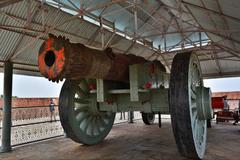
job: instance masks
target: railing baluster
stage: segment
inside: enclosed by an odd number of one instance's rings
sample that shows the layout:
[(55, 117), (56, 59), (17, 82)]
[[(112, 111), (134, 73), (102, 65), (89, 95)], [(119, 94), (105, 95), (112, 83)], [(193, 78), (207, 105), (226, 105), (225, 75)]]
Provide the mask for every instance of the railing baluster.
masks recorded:
[[(61, 126), (58, 114), (58, 107), (59, 106), (55, 105), (55, 109), (56, 121), (50, 121), (50, 115), (49, 106), (40, 106), (18, 107), (13, 107), (12, 110), (12, 146), (16, 146), (28, 143), (32, 143), (38, 141), (49, 139), (61, 136), (65, 135), (64, 134), (64, 132), (62, 126)], [(128, 122), (128, 115), (126, 111), (126, 117), (124, 121), (124, 119), (120, 120), (120, 113), (117, 114), (115, 120), (115, 124), (119, 124)], [(134, 117), (136, 121), (137, 120), (141, 119), (141, 116), (139, 112), (133, 112), (135, 113)], [(0, 129), (1, 131), (2, 123), (2, 108), (0, 108)], [(0, 141), (1, 139), (1, 132), (0, 134)]]

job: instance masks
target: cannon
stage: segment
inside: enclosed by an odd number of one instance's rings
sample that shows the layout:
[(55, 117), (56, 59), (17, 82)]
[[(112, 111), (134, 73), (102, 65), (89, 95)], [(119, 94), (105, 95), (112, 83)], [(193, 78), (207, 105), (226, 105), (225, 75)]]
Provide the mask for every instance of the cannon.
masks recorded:
[(83, 44), (71, 43), (67, 38), (50, 35), (48, 39), (43, 43), (39, 51), (38, 63), (40, 71), (45, 77), (54, 82), (61, 80), (66, 79), (62, 87), (59, 99), (59, 111), (61, 123), (68, 137), (77, 142), (89, 145), (97, 144), (104, 140), (110, 131), (113, 125), (116, 112), (129, 111), (141, 111), (143, 120), (145, 124), (152, 124), (155, 114), (159, 113), (164, 114), (171, 114), (172, 127), (176, 143), (181, 154), (186, 157), (197, 159), (202, 159), (205, 153), (206, 145), (207, 128), (206, 121), (212, 118), (211, 103), (211, 93), (210, 89), (204, 87), (202, 77), (199, 60), (195, 54), (191, 52), (177, 54), (173, 60), (170, 74), (166, 73), (164, 66), (158, 61), (148, 61), (143, 58), (133, 55), (127, 55), (115, 53), (109, 47), (105, 50), (98, 50), (84, 46)]
[(75, 44), (69, 43), (69, 40), (62, 37), (58, 38), (50, 34), (48, 39), (40, 49), (39, 54), (38, 62), (40, 71), (45, 77), (52, 81), (58, 81), (64, 78), (70, 79), (93, 78), (99, 78), (107, 80), (113, 80), (127, 82), (129, 74), (128, 73), (128, 66), (132, 64), (144, 63), (148, 61), (143, 58), (132, 55), (114, 54), (110, 47), (103, 51), (92, 49), (81, 44)]

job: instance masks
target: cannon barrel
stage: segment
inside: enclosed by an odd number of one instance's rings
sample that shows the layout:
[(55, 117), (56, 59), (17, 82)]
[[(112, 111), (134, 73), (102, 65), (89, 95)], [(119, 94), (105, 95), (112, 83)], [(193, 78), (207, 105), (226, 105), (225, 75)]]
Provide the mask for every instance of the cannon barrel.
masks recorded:
[(50, 34), (48, 39), (43, 43), (39, 51), (38, 60), (38, 64), (40, 72), (47, 78), (53, 82), (61, 80), (64, 78), (73, 79), (89, 78), (111, 80), (126, 82), (128, 82), (129, 78), (129, 65), (134, 64), (145, 63), (148, 61), (143, 58), (134, 55), (118, 54), (113, 53), (111, 47), (104, 50), (100, 50), (89, 48), (82, 44), (78, 43), (70, 43), (69, 40), (61, 36), (57, 37)]

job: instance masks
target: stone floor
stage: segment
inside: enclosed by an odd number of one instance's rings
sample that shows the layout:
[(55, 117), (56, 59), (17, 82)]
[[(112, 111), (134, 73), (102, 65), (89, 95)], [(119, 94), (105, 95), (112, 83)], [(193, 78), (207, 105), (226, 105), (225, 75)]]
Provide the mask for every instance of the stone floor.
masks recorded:
[[(15, 148), (11, 153), (4, 153), (0, 154), (0, 159), (3, 160), (72, 160), (91, 160), (95, 159), (104, 160), (185, 160), (178, 152), (173, 136), (169, 119), (164, 119), (162, 129), (158, 128), (158, 125), (146, 126), (140, 121), (138, 121), (133, 124), (123, 124), (115, 125), (105, 141), (98, 145), (94, 146), (87, 146), (78, 144), (68, 139), (63, 137)], [(208, 143), (207, 150), (204, 160), (240, 160), (240, 125), (234, 126), (229, 123), (214, 125), (208, 132)]]

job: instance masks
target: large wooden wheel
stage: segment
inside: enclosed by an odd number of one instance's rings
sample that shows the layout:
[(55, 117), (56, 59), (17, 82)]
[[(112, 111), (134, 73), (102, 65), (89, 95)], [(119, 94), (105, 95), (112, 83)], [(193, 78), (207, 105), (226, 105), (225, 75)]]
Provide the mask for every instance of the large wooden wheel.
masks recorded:
[(146, 113), (142, 112), (141, 115), (142, 115), (142, 119), (144, 123), (144, 124), (149, 125), (150, 125), (154, 124), (155, 116), (155, 114), (153, 113)]
[(204, 111), (203, 87), (203, 83), (200, 66), (199, 62), (196, 55), (192, 53), (180, 53), (182, 54), (177, 54), (174, 58), (171, 70), (170, 80), (169, 101), (172, 125), (173, 131), (178, 148), (180, 152), (183, 156), (195, 159), (202, 159), (204, 155), (206, 146), (206, 138), (207, 130), (206, 121), (203, 117)]
[(77, 81), (66, 80), (61, 90), (59, 102), (59, 111), (61, 123), (68, 137), (77, 142), (90, 145), (97, 144), (103, 140), (107, 136), (111, 129), (114, 122), (115, 113), (109, 112), (105, 112), (99, 111), (98, 106), (96, 99), (96, 95), (89, 93), (89, 80), (82, 79)]

